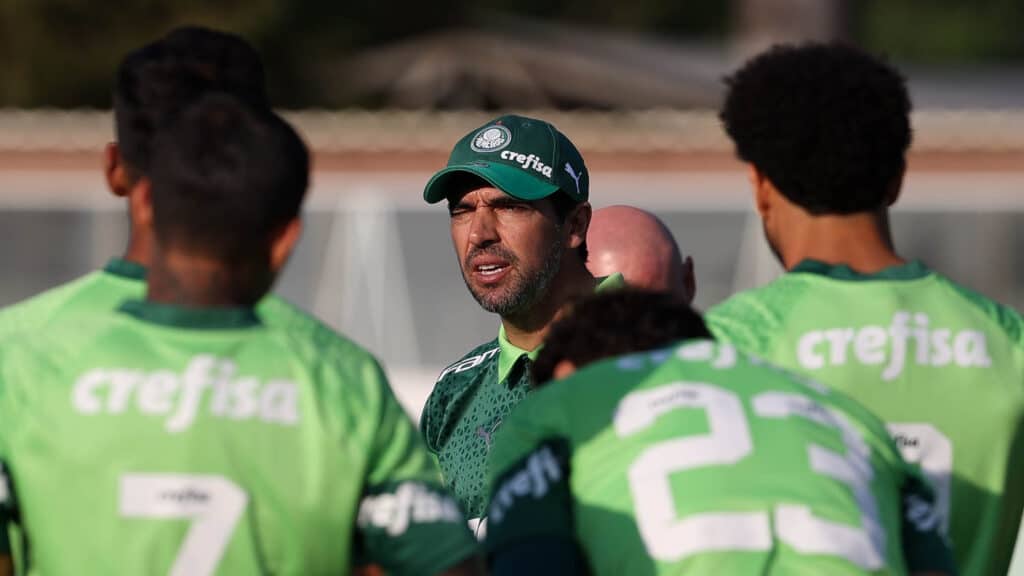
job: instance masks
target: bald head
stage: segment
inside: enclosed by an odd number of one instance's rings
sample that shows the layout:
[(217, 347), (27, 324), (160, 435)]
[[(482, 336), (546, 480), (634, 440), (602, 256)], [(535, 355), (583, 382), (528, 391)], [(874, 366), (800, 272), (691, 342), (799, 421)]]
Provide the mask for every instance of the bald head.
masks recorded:
[(669, 292), (691, 301), (696, 290), (691, 257), (683, 258), (672, 234), (660, 219), (646, 211), (628, 206), (611, 206), (593, 212), (587, 236), (587, 243), (589, 251), (588, 268), (594, 276), (606, 276), (617, 272), (622, 273), (630, 287)]

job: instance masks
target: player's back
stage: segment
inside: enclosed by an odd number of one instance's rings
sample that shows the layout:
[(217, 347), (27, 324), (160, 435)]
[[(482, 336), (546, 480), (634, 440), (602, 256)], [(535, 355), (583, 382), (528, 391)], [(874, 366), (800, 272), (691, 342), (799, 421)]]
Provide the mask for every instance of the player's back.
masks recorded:
[[(135, 301), (122, 312), (5, 346), (0, 394), (0, 459), (6, 462), (30, 551), (33, 574), (101, 573), (106, 574), (337, 574), (349, 569), (356, 545), (379, 547), (383, 532), (395, 539), (440, 523), (454, 526), (454, 532), (442, 529), (419, 564), (424, 574), (465, 555), (472, 544), (454, 501), (434, 493), (438, 476), (413, 427), (395, 401), (374, 358), (341, 338), (321, 339), (310, 331), (267, 328), (250, 311), (183, 311)], [(409, 551), (392, 542), (395, 555)], [(357, 514), (364, 532), (356, 538)]]
[(865, 277), (846, 268), (806, 262), (767, 287), (738, 295), (708, 312), (708, 325), (718, 337), (779, 364), (807, 374), (852, 396), (882, 417), (908, 460), (919, 462), (936, 487), (937, 507), (945, 518), (961, 570), (966, 574), (986, 575), (1006, 573), (1024, 498), (1024, 461), (1011, 457), (1024, 438), (1024, 324), (1017, 313), (960, 287), (916, 262)]
[[(901, 459), (880, 422), (850, 400), (711, 341), (691, 341), (675, 348), (623, 357), (588, 366), (567, 379), (552, 383), (528, 398), (506, 424), (492, 457), (497, 471), (522, 458), (530, 438), (543, 439), (548, 453), (539, 452), (532, 477), (555, 483), (553, 461), (568, 460), (576, 538), (596, 574), (864, 575), (904, 573), (902, 497), (912, 494), (927, 511), (927, 490)], [(490, 510), (490, 531), (497, 540), (503, 538), (505, 513), (527, 480), (512, 475), (496, 482)]]

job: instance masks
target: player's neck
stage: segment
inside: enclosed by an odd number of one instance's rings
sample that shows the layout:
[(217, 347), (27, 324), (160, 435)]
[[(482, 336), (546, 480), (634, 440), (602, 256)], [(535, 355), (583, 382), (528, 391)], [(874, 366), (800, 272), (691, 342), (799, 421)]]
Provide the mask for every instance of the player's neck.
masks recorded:
[(545, 338), (552, 323), (567, 312), (573, 301), (593, 293), (599, 281), (574, 256), (563, 261), (562, 267), (553, 280), (545, 296), (529, 310), (519, 314), (501, 317), (508, 342), (521, 349), (531, 351), (539, 347)]
[(152, 235), (151, 231), (144, 231), (133, 226), (130, 232), (127, 246), (122, 259), (148, 267), (150, 262), (150, 258), (152, 247)]
[(251, 299), (246, 297), (240, 278), (245, 275), (224, 262), (211, 258), (175, 252), (167, 252), (154, 255), (151, 267), (147, 275), (147, 301), (189, 308), (230, 308), (247, 307), (251, 305)]
[(845, 265), (860, 273), (871, 274), (907, 262), (895, 252), (890, 231), (887, 212), (883, 211), (877, 214), (863, 213), (848, 215), (829, 215), (806, 217), (788, 227), (781, 247), (786, 270), (792, 269), (802, 261), (810, 259), (834, 265)]

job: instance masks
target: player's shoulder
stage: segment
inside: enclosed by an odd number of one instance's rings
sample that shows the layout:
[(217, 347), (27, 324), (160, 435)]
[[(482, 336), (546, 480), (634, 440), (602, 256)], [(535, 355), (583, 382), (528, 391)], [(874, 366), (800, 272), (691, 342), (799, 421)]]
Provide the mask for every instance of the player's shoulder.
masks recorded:
[(271, 295), (258, 302), (256, 313), (262, 324), (261, 339), (267, 353), (286, 357), (293, 373), (311, 383), (310, 389), (328, 422), (353, 422), (361, 419), (369, 422), (394, 398), (388, 379), (378, 358), (370, 351), (293, 304), (279, 297)]
[(965, 306), (986, 318), (993, 325), (1007, 338), (1018, 345), (1024, 346), (1024, 317), (1017, 311), (958, 283), (940, 273), (934, 273), (934, 277), (940, 286), (947, 290)]
[(100, 271), (94, 271), (62, 284), (39, 293), (0, 309), (0, 332), (11, 333), (32, 327), (47, 321), (59, 311), (63, 306), (92, 285), (98, 282), (104, 272)]
[(754, 320), (779, 324), (784, 321), (786, 313), (813, 284), (805, 274), (787, 273), (762, 286), (738, 292), (708, 310), (706, 316), (709, 322), (721, 322)]
[(710, 330), (718, 337), (729, 340), (728, 336), (738, 330), (755, 326), (762, 331), (770, 330), (783, 324), (789, 312), (798, 299), (811, 285), (801, 275), (785, 274), (765, 285), (736, 293), (708, 310), (705, 317)]
[(19, 380), (32, 385), (45, 379), (48, 371), (59, 371), (74, 364), (96, 346), (102, 345), (105, 336), (118, 329), (125, 320), (121, 314), (104, 312), (76, 314), (66, 316), (57, 314), (44, 320), (45, 329), (31, 329), (23, 327), (16, 331), (8, 332), (5, 327), (0, 334), (0, 366), (8, 376), (13, 372), (23, 372), (26, 377)]
[(314, 357), (326, 357), (332, 361), (360, 365), (378, 363), (376, 357), (367, 349), (324, 323), (296, 305), (276, 295), (269, 295), (257, 304), (257, 314), (270, 334), (294, 343)]
[(435, 439), (441, 433), (434, 428), (443, 427), (451, 408), (459, 399), (470, 394), (489, 373), (496, 372), (496, 364), (500, 348), (496, 338), (475, 347), (441, 371), (423, 407), (420, 424), (428, 445), (432, 447), (436, 444)]
[(802, 289), (802, 281), (787, 274), (764, 286), (737, 293), (709, 309), (703, 317), (710, 332), (719, 340), (733, 344), (745, 350), (761, 353), (765, 353), (769, 345), (768, 341), (784, 323), (794, 301), (793, 292)]
[(454, 362), (445, 367), (441, 372), (436, 380), (435, 389), (440, 386), (456, 386), (461, 382), (468, 381), (475, 377), (483, 374), (492, 363), (496, 363), (500, 349), (496, 338), (475, 347)]
[(441, 371), (427, 400), (427, 404), (424, 409), (424, 414), (436, 407), (443, 409), (464, 392), (471, 389), (496, 368), (497, 361), (500, 350), (497, 338), (475, 347)]

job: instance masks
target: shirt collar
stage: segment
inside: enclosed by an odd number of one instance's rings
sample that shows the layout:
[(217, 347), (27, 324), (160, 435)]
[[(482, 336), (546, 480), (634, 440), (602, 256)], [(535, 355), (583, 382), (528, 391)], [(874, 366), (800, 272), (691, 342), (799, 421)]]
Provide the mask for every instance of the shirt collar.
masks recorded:
[(893, 280), (902, 281), (919, 279), (928, 276), (932, 272), (923, 262), (916, 260), (900, 265), (891, 266), (874, 273), (866, 274), (858, 272), (844, 264), (830, 264), (812, 259), (805, 259), (791, 269), (789, 273), (807, 273), (819, 275), (839, 280), (852, 281)]
[[(504, 382), (508, 377), (516, 364), (524, 355), (532, 361), (536, 359), (541, 347), (528, 351), (519, 348), (509, 342), (503, 324), (499, 324), (498, 340), (499, 349), (498, 360), (498, 383)], [(598, 293), (610, 290), (616, 290), (625, 287), (625, 282), (621, 273), (616, 273), (609, 276), (601, 278), (594, 292)]]
[(261, 322), (253, 309), (249, 308), (188, 308), (140, 300), (129, 300), (120, 305), (119, 310), (145, 322), (180, 328), (206, 330), (222, 330), (241, 329), (259, 326)]
[(111, 258), (104, 268), (104, 272), (120, 277), (133, 280), (144, 280), (146, 275), (146, 267), (138, 263), (120, 258)]

